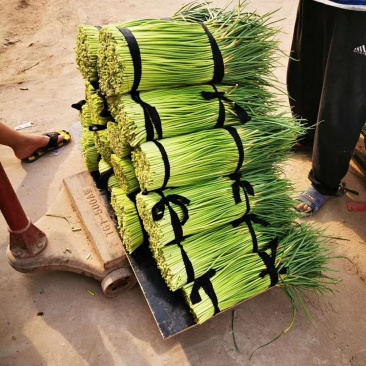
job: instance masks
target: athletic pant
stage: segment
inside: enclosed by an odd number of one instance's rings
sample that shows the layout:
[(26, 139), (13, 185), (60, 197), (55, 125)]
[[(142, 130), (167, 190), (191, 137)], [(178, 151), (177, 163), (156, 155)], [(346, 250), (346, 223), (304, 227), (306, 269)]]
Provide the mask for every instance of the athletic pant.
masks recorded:
[(300, 0), (295, 27), (287, 74), (288, 91), (293, 114), (299, 118), (306, 119), (306, 126), (313, 126), (302, 139), (301, 144), (313, 144), (312, 168), (309, 174), (309, 178), (314, 188), (324, 195), (336, 195), (342, 178), (346, 175), (351, 157), (366, 119), (366, 12), (360, 12), (342, 9), (330, 6), (310, 0)]

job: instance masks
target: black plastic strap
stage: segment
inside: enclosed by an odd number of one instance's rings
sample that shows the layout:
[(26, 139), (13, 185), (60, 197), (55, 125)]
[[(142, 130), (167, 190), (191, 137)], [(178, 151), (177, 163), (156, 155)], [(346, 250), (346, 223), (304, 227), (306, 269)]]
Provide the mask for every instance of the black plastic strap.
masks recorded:
[(92, 132), (99, 131), (107, 129), (107, 125), (100, 125), (94, 124), (96, 125), (90, 125), (88, 129)]
[(201, 94), (204, 99), (209, 100), (217, 98), (219, 102), (219, 111), (218, 118), (216, 123), (215, 128), (220, 128), (224, 125), (226, 117), (225, 107), (222, 101), (223, 100), (227, 100), (223, 92), (218, 92), (218, 91), (215, 85), (212, 85), (213, 89), (214, 88), (215, 92), (208, 92), (202, 91)]
[(134, 71), (134, 81), (131, 89), (131, 93), (137, 90), (139, 86), (141, 80), (142, 72), (142, 66), (140, 50), (136, 39), (130, 30), (126, 28), (121, 28), (117, 27), (117, 28), (123, 35), (126, 40), (132, 59), (133, 63)]
[(211, 47), (214, 64), (214, 70), (213, 77), (211, 81), (211, 83), (218, 84), (223, 80), (224, 76), (224, 71), (225, 71), (223, 58), (220, 50), (215, 39), (205, 24), (201, 22), (200, 24), (201, 26), (204, 30), (208, 37)]
[(98, 90), (100, 88), (99, 83), (98, 81), (90, 81), (90, 83), (95, 90)]
[[(155, 204), (152, 208), (152, 216), (154, 221), (160, 221), (164, 216), (166, 206), (170, 212), (171, 222), (176, 240), (179, 240), (183, 238), (183, 230), (182, 228), (189, 218), (189, 214), (188, 210), (186, 206), (190, 204), (190, 201), (186, 198), (182, 196), (174, 194), (166, 196), (164, 194), (161, 190), (155, 191), (161, 196), (161, 200)], [(183, 218), (181, 222), (178, 215), (171, 206), (171, 203), (178, 205), (182, 209), (183, 213)]]
[(159, 188), (165, 188), (170, 178), (170, 165), (169, 161), (168, 156), (164, 147), (159, 141), (154, 140), (153, 143), (155, 143), (159, 150), (161, 154), (163, 160), (164, 166), (164, 170), (165, 172), (163, 185)]
[(192, 263), (189, 258), (180, 240), (179, 241), (175, 241), (168, 244), (169, 245), (178, 245), (179, 249), (180, 247), (183, 262), (186, 270), (187, 279), (187, 283), (193, 282), (195, 278), (195, 276), (194, 269)]
[(216, 274), (216, 270), (212, 269), (203, 275), (195, 280), (193, 285), (192, 290), (190, 297), (192, 304), (196, 304), (202, 301), (202, 299), (199, 293), (200, 287), (204, 290), (211, 300), (214, 307), (214, 315), (220, 312), (218, 304), (218, 299), (210, 279)]
[(98, 29), (98, 31), (100, 31), (102, 27), (100, 26), (96, 26), (94, 27)]
[(263, 261), (265, 265), (267, 268), (260, 273), (259, 276), (263, 278), (267, 275), (271, 276), (270, 277), (271, 282), (269, 287), (271, 287), (275, 286), (278, 282), (279, 277), (277, 276), (280, 274), (285, 274), (288, 268), (284, 267), (279, 271), (277, 267), (276, 269), (275, 263), (276, 259), (276, 255), (278, 244), (278, 239), (276, 238), (270, 243), (269, 247), (271, 250), (271, 255), (263, 251), (264, 252), (258, 252), (258, 254)]
[(187, 283), (193, 282), (195, 277), (194, 270), (192, 263), (189, 258), (186, 252), (183, 247), (183, 246), (179, 241), (177, 244), (181, 250), (181, 253), (183, 261), (185, 266), (187, 277)]
[(237, 131), (234, 127), (225, 127), (226, 130), (230, 133), (234, 140), (237, 146), (239, 156), (238, 161), (237, 167), (234, 173), (238, 173), (242, 167), (244, 159), (244, 149), (243, 144), (239, 135)]
[(86, 104), (86, 101), (84, 100), (80, 100), (80, 101), (71, 105), (71, 107), (75, 109), (80, 111), (82, 110), (82, 106)]
[(136, 103), (140, 104), (143, 109), (145, 122), (146, 138), (147, 141), (151, 141), (154, 140), (154, 127), (159, 139), (163, 139), (163, 134), (162, 129), (161, 120), (156, 108), (147, 103), (142, 100), (138, 91), (136, 91), (131, 93), (131, 97)]
[(189, 218), (189, 213), (187, 207), (190, 203), (190, 200), (183, 196), (175, 194), (168, 194), (166, 197), (162, 191), (156, 191), (162, 198), (152, 208), (152, 216), (155, 222), (161, 220), (164, 216), (165, 211), (165, 207), (171, 208), (170, 204), (172, 203), (178, 205), (182, 209), (183, 213), (183, 220), (181, 221), (181, 225), (185, 224)]
[(235, 102), (234, 103), (234, 109), (238, 117), (242, 124), (246, 124), (245, 123), (250, 121), (251, 119), (251, 118), (246, 111), (246, 110), (239, 105)]
[(250, 203), (248, 195), (254, 196), (254, 190), (252, 186), (248, 181), (242, 180), (241, 179), (242, 176), (241, 173), (235, 173), (228, 176), (233, 180), (235, 181), (232, 185), (232, 189), (235, 202), (235, 204), (238, 204), (242, 202), (241, 196), (240, 193), (240, 187), (243, 190), (246, 202), (246, 206), (247, 208), (246, 215), (250, 210)]
[(210, 92), (202, 91), (201, 94), (204, 99), (209, 100), (216, 98), (218, 98), (219, 102), (219, 114), (217, 122), (215, 128), (223, 127), (226, 119), (225, 112), (225, 107), (222, 101), (227, 101), (225, 102), (233, 103), (235, 112), (236, 112), (237, 116), (242, 124), (244, 124), (252, 119), (251, 118), (244, 109), (230, 99), (226, 97), (224, 92), (219, 92), (216, 87), (216, 86), (212, 84), (213, 89), (214, 87), (214, 92)]
[(269, 223), (265, 220), (260, 218), (255, 214), (247, 214), (238, 219), (233, 221), (232, 224), (233, 227), (237, 227), (241, 224), (244, 223), (248, 224), (247, 225), (252, 238), (253, 248), (253, 253), (257, 253), (258, 251), (258, 242), (256, 234), (252, 224), (253, 223), (259, 224), (265, 227), (269, 227)]
[(102, 117), (111, 117), (111, 113), (110, 113), (107, 101), (105, 97), (102, 93), (100, 89), (97, 89), (96, 92), (97, 95), (102, 99), (103, 103), (103, 109), (100, 113), (99, 116)]

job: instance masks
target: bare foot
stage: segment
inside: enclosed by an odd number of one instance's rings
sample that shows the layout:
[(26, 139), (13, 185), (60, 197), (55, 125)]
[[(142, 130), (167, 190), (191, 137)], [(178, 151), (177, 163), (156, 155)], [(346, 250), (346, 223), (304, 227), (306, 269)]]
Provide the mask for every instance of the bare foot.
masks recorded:
[[(50, 137), (42, 135), (32, 135), (24, 134), (20, 142), (13, 147), (14, 153), (17, 158), (21, 160), (27, 158), (32, 155), (36, 151), (44, 147), (49, 143)], [(61, 134), (58, 137), (58, 142), (61, 142), (64, 138)]]
[(299, 212), (306, 213), (311, 213), (312, 211), (311, 207), (305, 203), (300, 203), (296, 206), (296, 210)]
[(310, 185), (299, 197), (298, 200), (299, 201), (295, 208), (297, 211), (307, 216), (311, 215), (320, 209), (328, 200), (330, 196), (323, 195)]

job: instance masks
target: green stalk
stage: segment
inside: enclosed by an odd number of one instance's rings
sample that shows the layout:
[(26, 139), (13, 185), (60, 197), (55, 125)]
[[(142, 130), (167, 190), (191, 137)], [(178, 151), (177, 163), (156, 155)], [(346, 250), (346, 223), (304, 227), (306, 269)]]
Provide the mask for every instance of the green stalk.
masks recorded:
[(139, 247), (144, 241), (144, 236), (143, 231), (137, 212), (134, 202), (126, 195), (122, 189), (117, 188), (113, 188), (111, 196), (111, 204), (116, 214), (117, 218), (118, 226), (122, 241), (127, 251), (131, 253)]
[[(146, 20), (145, 21), (122, 25), (132, 32), (138, 43), (142, 61), (142, 75), (138, 90), (151, 90), (182, 85), (195, 85), (209, 83), (213, 79), (214, 65), (211, 46), (207, 35), (200, 24), (179, 21), (175, 22), (160, 20)], [(243, 3), (238, 5), (237, 9), (229, 10), (222, 12), (212, 12), (205, 24), (215, 39), (221, 52), (224, 64), (224, 74), (223, 83), (243, 85), (253, 87), (260, 85), (272, 86), (276, 81), (273, 75), (273, 69), (278, 63), (278, 43), (274, 38), (279, 31), (272, 27), (270, 14), (260, 17), (256, 14), (247, 12), (245, 8), (247, 4)], [(125, 38), (117, 27), (109, 26), (101, 29), (99, 38), (100, 44), (98, 62), (101, 89), (105, 95), (110, 96), (130, 92), (134, 81), (134, 67), (128, 45)]]
[(113, 168), (116, 178), (119, 184), (121, 189), (125, 194), (129, 194), (138, 191), (139, 187), (134, 168), (131, 161), (130, 157), (120, 158), (117, 155), (113, 154), (111, 156), (111, 164)]
[(94, 135), (95, 145), (98, 151), (102, 157), (106, 162), (110, 164), (110, 157), (112, 153), (112, 151), (110, 147), (109, 142), (107, 138), (107, 130), (102, 130), (101, 131), (97, 131)]
[(98, 163), (100, 156), (100, 155), (95, 145), (94, 134), (94, 132), (89, 131), (89, 129), (84, 127), (82, 130), (81, 143), (81, 149), (84, 162), (84, 163), (86, 167), (89, 172), (93, 172), (98, 171)]
[(104, 110), (104, 102), (101, 96), (97, 94), (97, 93), (94, 87), (87, 81), (85, 81), (85, 91), (86, 101), (89, 107), (90, 112), (92, 121), (92, 124), (99, 125), (106, 125), (107, 123), (110, 119), (110, 117), (101, 117), (102, 110), (103, 112)]
[[(292, 228), (287, 236), (281, 239), (277, 250), (276, 267), (279, 271), (286, 268), (286, 274), (279, 274), (279, 281), (275, 286), (283, 288), (294, 288), (297, 292), (310, 289), (321, 294), (327, 291), (331, 291), (337, 281), (327, 275), (331, 252), (324, 245), (325, 240), (322, 233), (306, 225), (299, 225)], [(256, 253), (250, 254), (241, 253), (229, 262), (210, 279), (218, 299), (218, 308), (222, 311), (262, 293), (270, 288), (270, 279), (267, 273), (262, 279), (261, 274), (266, 268), (263, 261)], [(193, 282), (183, 287), (183, 293), (198, 324), (203, 323), (214, 315), (212, 302), (202, 288), (198, 291), (201, 297), (201, 302), (193, 304), (190, 298), (192, 292)], [(271, 250), (266, 250), (267, 255), (271, 255)]]
[(112, 175), (111, 176), (108, 181), (108, 190), (111, 191), (112, 191), (113, 188), (120, 188), (120, 185), (115, 175), (114, 174)]
[(87, 103), (82, 106), (79, 116), (82, 127), (86, 127), (85, 128), (90, 126), (93, 124), (92, 115), (91, 117), (90, 107), (88, 103)]
[(122, 124), (113, 122), (108, 122), (107, 127), (107, 136), (110, 146), (112, 150), (119, 158), (123, 158), (131, 155), (131, 147), (126, 140), (125, 135), (123, 131)]
[[(159, 140), (167, 155), (170, 166), (170, 176), (166, 186), (175, 187), (198, 184), (204, 181), (233, 173), (237, 169), (239, 158), (239, 150), (237, 144), (231, 134), (225, 129), (220, 128)], [(301, 126), (292, 119), (281, 116), (264, 116), (254, 118), (244, 126), (231, 127), (237, 131), (244, 149), (244, 162), (240, 170), (244, 174), (254, 169), (269, 169), (274, 164), (284, 161), (297, 136), (302, 130)], [(146, 142), (135, 148), (132, 154), (132, 159), (140, 186), (143, 191), (148, 191), (163, 188), (166, 170), (160, 149), (155, 142)]]
[[(205, 231), (195, 235), (190, 236), (180, 242), (192, 265), (195, 278), (198, 278), (212, 268), (219, 270), (227, 266), (227, 264), (237, 257), (243, 254), (249, 254), (253, 252), (253, 240), (248, 228), (247, 224), (243, 223), (238, 226), (228, 224), (210, 231)], [(181, 247), (175, 242), (160, 248), (152, 248), (156, 260), (161, 273), (169, 288), (174, 291), (187, 284), (188, 279), (186, 267), (182, 257)], [(255, 232), (259, 250), (263, 250), (274, 237), (275, 228), (268, 229), (258, 224), (253, 223), (252, 226)], [(278, 234), (281, 231), (277, 227)]]
[(100, 174), (102, 174), (106, 172), (112, 168), (112, 167), (108, 162), (103, 159), (100, 159), (99, 163), (98, 161), (98, 169)]
[[(247, 194), (250, 206), (248, 208), (244, 189), (228, 177), (218, 178), (199, 185), (163, 190), (164, 196), (168, 199), (177, 195), (188, 200), (189, 204), (185, 206), (188, 211), (189, 219), (181, 226), (184, 237), (207, 230), (212, 230), (240, 218), (250, 209), (250, 213), (254, 214), (270, 223), (277, 231), (287, 230), (286, 226), (293, 221), (296, 216), (292, 209), (295, 205), (295, 201), (290, 196), (294, 190), (289, 181), (280, 178), (274, 170), (261, 171), (251, 171), (240, 179), (241, 184), (250, 183), (254, 191), (254, 195)], [(158, 193), (152, 191), (147, 194), (139, 193), (136, 198), (136, 202), (139, 214), (143, 221), (145, 229), (149, 235), (151, 246), (158, 248), (176, 240), (170, 211)], [(174, 213), (181, 223), (185, 217), (184, 212), (178, 202), (173, 201), (169, 204)], [(240, 202), (236, 203), (234, 197), (233, 185), (236, 185), (240, 196)], [(162, 216), (154, 219), (157, 207), (159, 212), (164, 210)], [(281, 210), (273, 209), (281, 206)]]
[(98, 81), (97, 62), (97, 58), (99, 46), (99, 32), (97, 28), (93, 26), (87, 25), (80, 25), (78, 29), (77, 40), (75, 48), (76, 56), (76, 60), (77, 66), (82, 75), (85, 80), (94, 81)]
[[(100, 174), (102, 174), (112, 169), (112, 166), (107, 162), (103, 159), (100, 159), (98, 165), (98, 169)], [(119, 182), (118, 181), (114, 174), (113, 174), (109, 177), (108, 182), (108, 190), (111, 191), (113, 187), (117, 188), (120, 188)]]
[[(141, 100), (156, 108), (161, 123), (163, 138), (171, 137), (214, 128), (218, 122), (220, 109), (219, 100), (215, 95), (215, 89), (210, 85), (201, 85), (180, 88), (160, 89), (140, 93)], [(274, 111), (278, 105), (271, 98), (272, 94), (265, 90), (261, 90), (257, 87), (252, 89), (233, 86), (227, 86), (217, 85), (218, 92), (223, 94), (224, 98), (222, 102), (225, 109), (224, 116), (224, 127), (242, 124), (237, 115), (235, 102), (245, 110), (249, 116), (264, 115)], [(126, 132), (128, 143), (134, 147), (139, 145), (147, 140), (145, 115), (143, 107), (132, 99), (131, 95), (127, 94), (120, 97), (119, 111), (115, 117), (119, 124), (126, 126)], [(153, 139), (160, 138), (155, 127), (154, 132)], [(202, 93), (206, 93), (211, 99), (205, 99)]]

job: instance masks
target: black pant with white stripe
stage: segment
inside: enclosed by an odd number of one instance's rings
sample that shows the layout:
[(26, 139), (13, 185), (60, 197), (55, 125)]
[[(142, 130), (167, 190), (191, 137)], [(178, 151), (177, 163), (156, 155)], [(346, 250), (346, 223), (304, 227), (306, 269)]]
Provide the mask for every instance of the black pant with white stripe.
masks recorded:
[(304, 144), (313, 143), (312, 169), (309, 174), (309, 178), (314, 188), (324, 195), (335, 195), (337, 191), (342, 178), (346, 175), (351, 157), (366, 119), (366, 12), (351, 11), (329, 6), (310, 0), (300, 0), (287, 74), (287, 81), (290, 103), (294, 115), (307, 120), (307, 126), (318, 125), (309, 131), (302, 141)]

